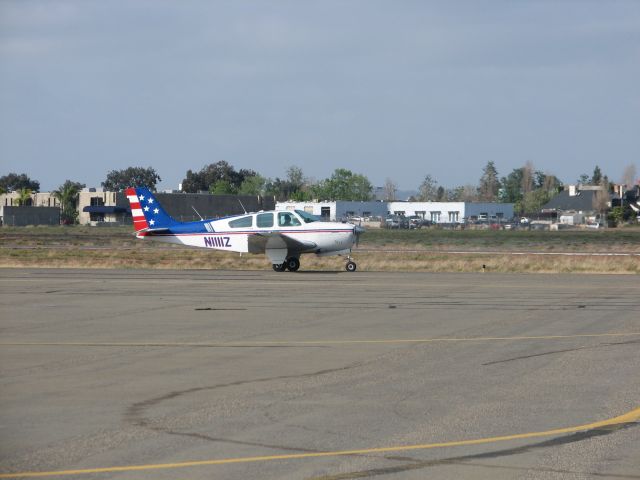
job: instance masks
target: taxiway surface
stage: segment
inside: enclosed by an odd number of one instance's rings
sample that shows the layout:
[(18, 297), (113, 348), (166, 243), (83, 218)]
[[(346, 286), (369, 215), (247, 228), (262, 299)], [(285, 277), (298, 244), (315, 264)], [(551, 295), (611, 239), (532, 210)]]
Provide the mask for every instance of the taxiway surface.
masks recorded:
[(620, 276), (305, 272), (300, 273), (201, 271), (45, 270), (0, 270), (0, 478), (18, 478), (31, 471), (52, 478), (229, 478), (338, 479), (361, 478), (640, 478), (640, 300), (636, 276)]

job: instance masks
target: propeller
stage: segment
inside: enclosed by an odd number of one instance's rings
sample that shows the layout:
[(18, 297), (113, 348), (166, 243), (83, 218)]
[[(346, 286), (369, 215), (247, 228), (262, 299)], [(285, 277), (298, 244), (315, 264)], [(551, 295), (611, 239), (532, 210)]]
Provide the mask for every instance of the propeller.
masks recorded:
[(355, 246), (358, 247), (359, 243), (360, 235), (366, 231), (365, 228), (358, 225), (354, 225), (353, 230), (353, 232), (355, 236)]

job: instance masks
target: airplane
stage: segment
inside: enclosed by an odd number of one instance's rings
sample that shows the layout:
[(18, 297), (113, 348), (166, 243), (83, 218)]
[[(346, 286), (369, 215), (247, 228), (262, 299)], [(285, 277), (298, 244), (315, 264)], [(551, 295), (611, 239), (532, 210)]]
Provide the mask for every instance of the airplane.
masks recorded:
[(363, 227), (348, 223), (326, 222), (302, 210), (288, 211), (263, 211), (220, 218), (189, 222), (179, 222), (168, 215), (150, 190), (145, 187), (126, 188), (125, 193), (130, 203), (136, 237), (189, 246), (244, 253), (265, 254), (271, 262), (274, 271), (282, 272), (287, 270), (294, 272), (300, 268), (300, 255), (312, 253), (320, 257), (334, 255), (346, 256), (347, 261), (345, 267), (348, 272), (355, 272), (357, 267), (351, 256), (352, 246), (357, 245), (360, 234), (364, 232)]

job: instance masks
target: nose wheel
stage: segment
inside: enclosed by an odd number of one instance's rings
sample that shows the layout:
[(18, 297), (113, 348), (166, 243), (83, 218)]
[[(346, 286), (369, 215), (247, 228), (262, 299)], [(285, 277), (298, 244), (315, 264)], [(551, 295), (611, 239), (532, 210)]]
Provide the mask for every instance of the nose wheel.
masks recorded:
[(351, 272), (355, 272), (357, 268), (357, 266), (350, 256), (347, 257), (347, 262), (345, 266), (346, 271)]

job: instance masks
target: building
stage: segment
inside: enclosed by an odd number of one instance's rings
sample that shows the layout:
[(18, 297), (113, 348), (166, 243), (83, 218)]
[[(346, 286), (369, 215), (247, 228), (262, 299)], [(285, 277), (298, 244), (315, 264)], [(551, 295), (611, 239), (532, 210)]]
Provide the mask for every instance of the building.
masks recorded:
[(377, 217), (384, 218), (388, 213), (388, 209), (387, 202), (375, 201), (334, 201), (312, 202), (288, 202), (279, 202), (275, 205), (276, 210), (301, 210), (321, 218), (327, 221), (338, 221), (349, 218), (358, 217)]
[(514, 204), (510, 203), (441, 202), (368, 202), (334, 201), (332, 202), (278, 202), (276, 206), (277, 210), (301, 210), (331, 221), (338, 221), (349, 218), (358, 217), (378, 217), (383, 218), (389, 215), (395, 215), (408, 217), (416, 216), (434, 223), (448, 224), (469, 221), (505, 221), (512, 218), (514, 214)]
[(552, 214), (556, 215), (560, 223), (571, 225), (599, 222), (602, 214), (611, 207), (611, 197), (604, 187), (600, 186), (582, 185), (566, 185), (564, 190), (556, 195), (542, 207), (542, 212), (546, 214)]
[(113, 192), (105, 191), (102, 189), (90, 188), (81, 190), (78, 199), (78, 210), (79, 214), (78, 221), (80, 225), (93, 225), (95, 226), (132, 224), (132, 219), (128, 200), (123, 192)]
[(18, 202), (20, 196), (18, 192), (10, 192), (5, 194), (0, 195), (0, 224), (10, 226), (43, 225), (59, 225), (60, 221), (60, 207), (59, 202), (52, 193), (42, 192), (32, 193), (21, 207)]
[(510, 203), (478, 202), (388, 202), (388, 213), (407, 217), (416, 216), (429, 221), (435, 224), (447, 224), (462, 223), (474, 221), (495, 221), (500, 222), (510, 220), (514, 215), (514, 204)]

